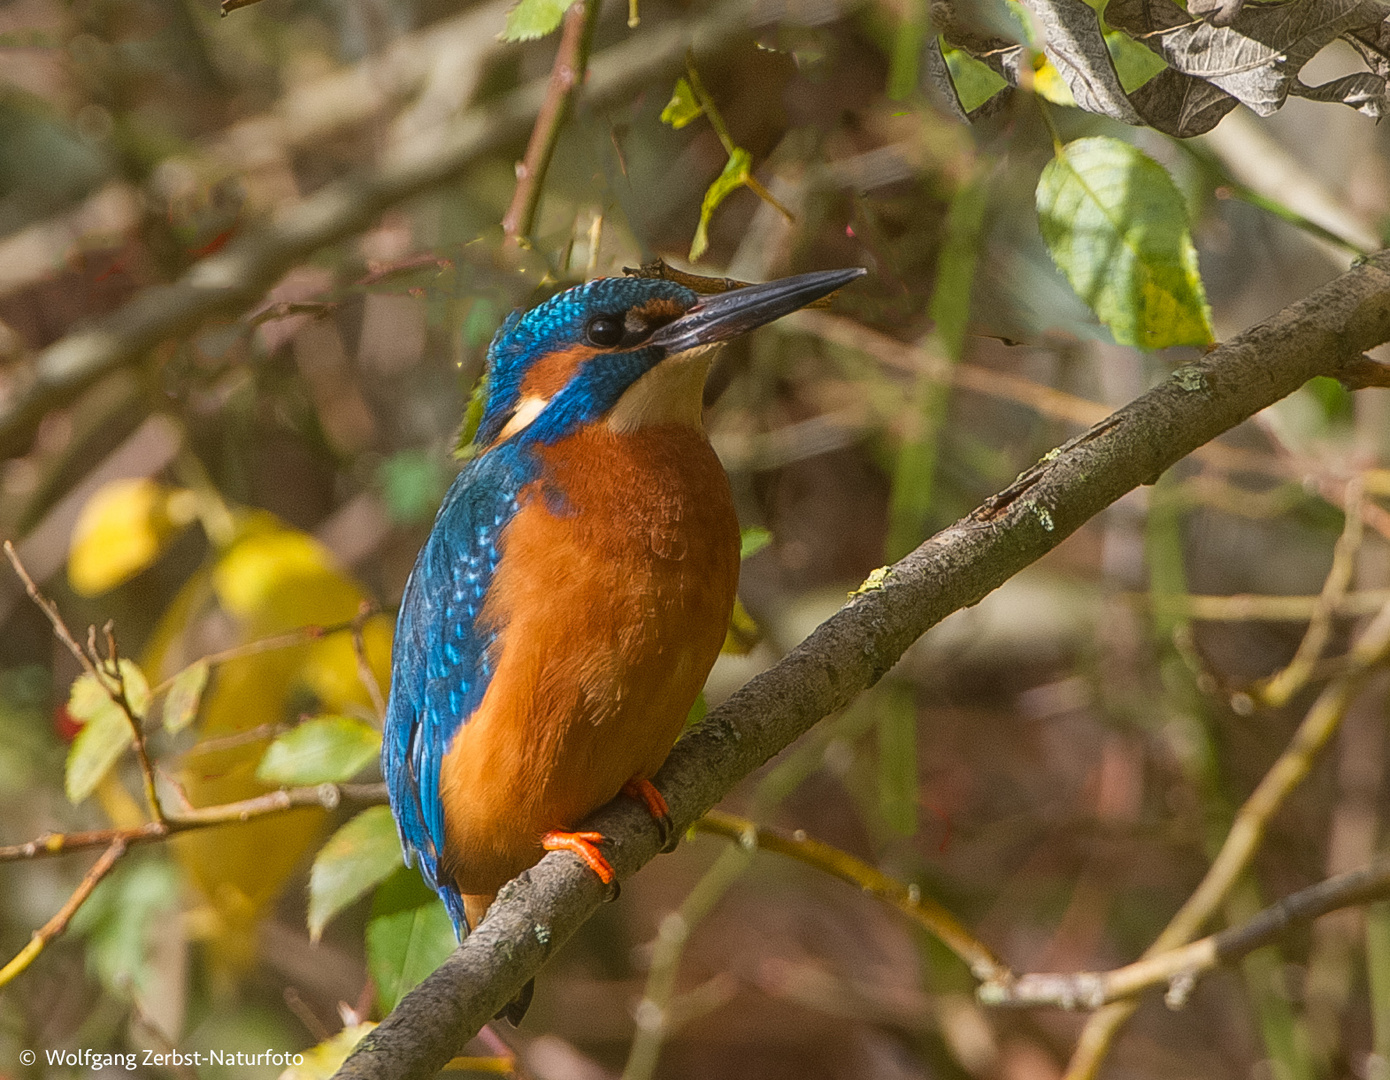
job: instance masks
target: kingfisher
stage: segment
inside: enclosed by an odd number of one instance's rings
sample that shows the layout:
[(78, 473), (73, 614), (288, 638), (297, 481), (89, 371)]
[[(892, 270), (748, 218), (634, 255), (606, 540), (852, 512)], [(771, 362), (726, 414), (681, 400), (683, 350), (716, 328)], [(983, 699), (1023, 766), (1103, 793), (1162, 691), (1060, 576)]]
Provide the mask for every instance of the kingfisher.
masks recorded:
[(728, 480), (703, 430), (703, 393), (715, 346), (822, 298), (866, 272), (858, 268), (810, 273), (706, 296), (661, 278), (599, 278), (506, 319), (488, 348), (485, 403), (470, 459), (452, 484), (405, 586), (396, 627), (382, 766), (405, 855), (443, 900), (460, 939), (482, 919), (500, 887), (550, 850), (571, 850), (608, 884), (614, 873), (601, 851), (602, 835), (574, 830), (591, 812), (624, 792), (639, 799), (668, 831), (669, 809), (651, 780), (676, 741), (725, 639), (738, 582), (740, 535)]

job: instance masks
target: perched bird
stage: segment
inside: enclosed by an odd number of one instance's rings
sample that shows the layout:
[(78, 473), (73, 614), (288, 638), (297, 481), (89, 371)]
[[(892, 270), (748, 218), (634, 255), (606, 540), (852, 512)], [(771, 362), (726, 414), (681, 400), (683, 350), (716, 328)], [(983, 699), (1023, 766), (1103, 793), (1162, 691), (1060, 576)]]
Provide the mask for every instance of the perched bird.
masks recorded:
[(571, 831), (591, 812), (623, 791), (643, 800), (660, 822), (666, 803), (650, 782), (679, 735), (726, 635), (739, 573), (739, 531), (727, 479), (702, 429), (702, 393), (714, 346), (815, 301), (864, 273), (856, 269), (812, 273), (705, 297), (667, 279), (598, 278), (505, 321), (489, 348), (487, 397), (472, 457), (451, 486), (405, 587), (397, 624), (382, 764), (405, 853), (443, 900), (460, 936), (480, 921), (499, 888), (550, 849), (571, 849), (607, 883), (614, 874), (599, 849), (601, 835)]

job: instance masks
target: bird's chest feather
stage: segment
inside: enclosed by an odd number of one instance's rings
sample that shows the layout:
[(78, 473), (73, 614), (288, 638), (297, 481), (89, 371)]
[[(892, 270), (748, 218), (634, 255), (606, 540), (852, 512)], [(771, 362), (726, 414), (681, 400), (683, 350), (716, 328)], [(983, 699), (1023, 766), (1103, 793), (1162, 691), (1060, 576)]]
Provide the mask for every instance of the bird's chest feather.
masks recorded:
[(541, 832), (570, 826), (610, 798), (633, 776), (650, 776), (665, 758), (724, 640), (737, 583), (739, 536), (727, 479), (702, 433), (688, 424), (654, 424), (621, 433), (597, 424), (538, 452), (541, 476), (522, 491), (518, 511), (501, 536), (501, 554), (480, 620), (497, 633), (491, 686), (474, 716), (459, 730), (444, 763), (442, 788), (451, 850), (458, 852), (458, 876), (476, 874), (479, 891), (529, 865)]

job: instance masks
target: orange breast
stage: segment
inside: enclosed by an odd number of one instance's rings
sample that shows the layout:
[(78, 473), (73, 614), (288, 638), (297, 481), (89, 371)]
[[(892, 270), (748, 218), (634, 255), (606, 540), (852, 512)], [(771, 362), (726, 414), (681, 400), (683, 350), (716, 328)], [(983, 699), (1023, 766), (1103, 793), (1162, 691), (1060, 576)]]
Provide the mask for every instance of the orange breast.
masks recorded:
[[(538, 859), (545, 831), (572, 828), (635, 776), (650, 777), (666, 758), (724, 640), (738, 580), (739, 536), (727, 479), (702, 433), (681, 423), (616, 434), (597, 424), (541, 452), (547, 478), (523, 491), (522, 507), (502, 535), (502, 554), (482, 617), (501, 631), (492, 681), (474, 717), (460, 729), (440, 771), (447, 841), (446, 866), (464, 894), (490, 893)], [(564, 494), (563, 504), (547, 498), (542, 485)]]

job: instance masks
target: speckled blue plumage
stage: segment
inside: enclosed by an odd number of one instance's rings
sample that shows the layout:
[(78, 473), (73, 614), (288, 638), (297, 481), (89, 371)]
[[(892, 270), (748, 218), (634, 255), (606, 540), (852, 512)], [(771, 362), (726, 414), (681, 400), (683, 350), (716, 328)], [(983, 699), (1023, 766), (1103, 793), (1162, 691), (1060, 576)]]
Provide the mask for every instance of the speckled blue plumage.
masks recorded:
[[(662, 358), (661, 350), (640, 348), (601, 356), (586, 366), (533, 424), (501, 444), (491, 446), (517, 407), (526, 372), (541, 357), (583, 342), (586, 324), (597, 314), (618, 314), (650, 300), (676, 300), (685, 309), (697, 299), (689, 289), (660, 279), (600, 279), (560, 294), (525, 314), (509, 316), (488, 350), (489, 393), (474, 445), (488, 450), (472, 459), (452, 484), (406, 585), (396, 627), (391, 688), (383, 744), (383, 769), (406, 857), (417, 862), (423, 876), (442, 898), (461, 937), (467, 928), (461, 897), (443, 861), (445, 830), (439, 789), (441, 764), (460, 726), (476, 711), (490, 682), (489, 655), (495, 632), (477, 622), (502, 553), (503, 535), (525, 485), (543, 476), (532, 448), (555, 441), (605, 413), (637, 378)], [(552, 505), (563, 506), (564, 492), (545, 492)]]

